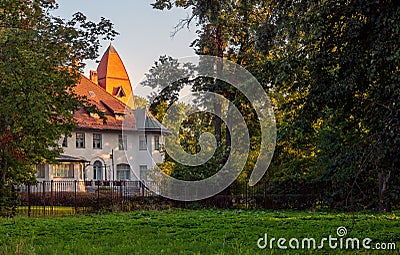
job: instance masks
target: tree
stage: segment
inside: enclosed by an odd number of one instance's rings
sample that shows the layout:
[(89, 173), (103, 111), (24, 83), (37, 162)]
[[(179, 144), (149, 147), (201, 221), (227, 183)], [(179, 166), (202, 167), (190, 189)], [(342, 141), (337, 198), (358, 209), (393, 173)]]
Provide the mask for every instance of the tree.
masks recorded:
[[(188, 112), (193, 112), (196, 106), (204, 106), (199, 98), (193, 98), (195, 102), (186, 103), (178, 102), (179, 94), (185, 85), (193, 87), (194, 83), (203, 81), (194, 75), (196, 68), (191, 62), (181, 63), (172, 57), (162, 56), (154, 64), (146, 75), (146, 80), (141, 83), (141, 85), (150, 87), (156, 90), (150, 96), (151, 105), (150, 110), (154, 116), (168, 128), (174, 127), (179, 120), (183, 120), (179, 128), (178, 141), (174, 141), (168, 144), (171, 151), (178, 151), (181, 147), (187, 154), (195, 154), (200, 153), (199, 137), (205, 132), (210, 132), (212, 127), (213, 119), (212, 114), (206, 113), (196, 113), (188, 114)], [(223, 162), (221, 148), (220, 146), (217, 152), (218, 156), (214, 157), (205, 165), (194, 167), (185, 165), (178, 162), (165, 150), (165, 157), (164, 162), (158, 166), (166, 173), (177, 179), (186, 180), (201, 180), (211, 176), (217, 172)], [(165, 120), (164, 118), (167, 114), (172, 118)]]
[[(188, 25), (192, 22), (196, 21), (199, 28), (197, 32), (199, 36), (191, 45), (195, 50), (196, 54), (200, 55), (211, 55), (227, 59), (244, 67), (249, 70), (260, 72), (257, 68), (257, 63), (260, 59), (261, 55), (255, 52), (256, 30), (269, 14), (269, 10), (268, 1), (180, 1), (158, 0), (153, 5), (154, 8), (163, 10), (175, 7), (180, 8), (191, 8), (192, 11), (189, 17), (180, 21), (176, 27), (176, 31)], [(250, 170), (259, 153), (260, 141), (260, 128), (257, 116), (249, 101), (238, 91), (228, 84), (216, 79), (196, 79), (193, 85), (193, 90), (197, 92), (213, 92), (222, 95), (234, 104), (241, 112), (248, 125), (251, 137), (251, 146), (252, 150), (247, 169)], [(231, 139), (229, 131), (219, 118), (214, 115), (214, 134), (222, 151), (224, 151), (225, 156), (220, 157), (222, 160), (219, 165), (225, 161), (231, 145)], [(221, 61), (217, 60), (215, 64), (215, 72), (222, 72), (223, 65)], [(216, 100), (214, 104), (216, 115), (220, 115), (221, 111), (221, 107)], [(228, 114), (227, 125), (231, 121)], [(263, 84), (266, 88), (268, 84)]]
[[(338, 205), (345, 206), (378, 207), (388, 209), (394, 201), (398, 201), (399, 191), (398, 167), (399, 138), (396, 134), (399, 127), (399, 67), (400, 59), (398, 38), (400, 30), (399, 21), (400, 5), (394, 1), (365, 2), (359, 1), (277, 1), (273, 13), (274, 20), (267, 21), (259, 38), (267, 39), (259, 42), (264, 52), (272, 56), (275, 73), (272, 80), (277, 91), (284, 95), (280, 105), (284, 120), (282, 142), (301, 153), (292, 155), (298, 159), (310, 157), (306, 164), (308, 170), (331, 182), (331, 199)], [(283, 160), (290, 164), (293, 157)]]
[[(168, 144), (170, 151), (179, 151), (180, 146), (186, 153), (194, 155), (195, 154), (202, 153), (199, 142), (200, 136), (206, 132), (212, 132), (213, 126), (213, 119), (211, 114), (203, 112), (198, 112), (187, 115), (187, 113), (193, 110), (195, 106), (179, 102), (174, 104), (174, 107), (169, 109), (168, 114), (172, 114), (174, 116), (169, 120), (174, 123), (162, 123), (169, 127), (175, 124), (175, 119), (182, 119), (183, 121), (179, 128), (179, 134), (177, 143), (174, 141)], [(219, 151), (217, 151), (208, 162), (200, 166), (189, 166), (176, 161), (166, 150), (165, 153), (165, 159), (163, 163), (159, 164), (160, 169), (164, 172), (177, 179), (189, 181), (202, 180), (213, 175), (222, 167), (221, 163), (222, 159), (219, 157), (224, 154)], [(202, 148), (203, 150), (207, 150), (206, 148)], [(220, 146), (217, 150), (221, 149)]]
[[(162, 10), (167, 9), (171, 9), (173, 5), (180, 8), (192, 8), (191, 16), (186, 19), (180, 21), (176, 28), (178, 30), (185, 26), (189, 26), (193, 19), (197, 19), (198, 23), (204, 29), (197, 31), (201, 34), (200, 39), (194, 42), (191, 46), (199, 46), (197, 53), (199, 54), (217, 56), (215, 57), (223, 58), (224, 43), (223, 36), (223, 23), (221, 17), (221, 13), (231, 1), (207, 1), (203, 0), (191, 1), (181, 1), (157, 0), (152, 6), (154, 8)], [(217, 80), (205, 83), (202, 83), (203, 90), (219, 93), (223, 91), (223, 83)], [(214, 134), (219, 145), (221, 145), (222, 139), (222, 123), (220, 118), (214, 117)], [(217, 116), (221, 114), (221, 105), (214, 103), (214, 107)], [(222, 63), (218, 59), (216, 65), (217, 72), (222, 72)]]
[(179, 63), (179, 61), (169, 56), (160, 56), (158, 61), (156, 61), (149, 71), (149, 72), (145, 74), (146, 79), (140, 84), (149, 87), (155, 90), (149, 97), (150, 105), (150, 109), (154, 116), (159, 116), (159, 120), (161, 121), (168, 107), (178, 100), (180, 91), (186, 86), (191, 86), (194, 72), (194, 65), (190, 63)]
[(146, 98), (139, 96), (135, 95), (134, 98), (134, 100), (136, 108), (140, 109), (143, 108), (147, 108), (149, 107), (149, 103), (146, 99)]
[(9, 214), (15, 212), (15, 186), (30, 181), (35, 181), (35, 170), (34, 165), (52, 161), (62, 151), (58, 143), (62, 135), (68, 134), (75, 128), (74, 111), (86, 106), (89, 110), (95, 110), (85, 99), (74, 93), (74, 87), (79, 82), (80, 74), (84, 66), (83, 61), (87, 59), (95, 59), (100, 45), (99, 38), (111, 40), (116, 34), (110, 21), (103, 18), (97, 24), (87, 20), (83, 13), (76, 13), (71, 20), (65, 20), (52, 16), (51, 11), (58, 8), (54, 1), (40, 0), (25, 1), (15, 0), (2, 0), (0, 6), (0, 95), (0, 214)]
[[(400, 31), (400, 6), (396, 1), (388, 0), (367, 2), (358, 0), (344, 1), (264, 1), (254, 0), (232, 1), (187, 1), (157, 0), (152, 6), (158, 9), (170, 9), (174, 7), (192, 8), (191, 16), (177, 24), (177, 29), (197, 20), (199, 38), (192, 44), (199, 55), (206, 54), (223, 57), (234, 61), (252, 72), (269, 93), (274, 103), (278, 132), (277, 147), (268, 178), (285, 179), (302, 179), (324, 180), (331, 184), (325, 189), (329, 194), (324, 200), (332, 206), (346, 206), (352, 208), (378, 207), (383, 210), (400, 201), (400, 181), (398, 173), (400, 139), (398, 135), (400, 124), (399, 114), (400, 88), (400, 45), (398, 40)], [(222, 83), (202, 83), (196, 90), (220, 93), (238, 106), (251, 128), (253, 141), (257, 141), (257, 122), (249, 104), (241, 94)], [(257, 153), (256, 145), (252, 151)]]

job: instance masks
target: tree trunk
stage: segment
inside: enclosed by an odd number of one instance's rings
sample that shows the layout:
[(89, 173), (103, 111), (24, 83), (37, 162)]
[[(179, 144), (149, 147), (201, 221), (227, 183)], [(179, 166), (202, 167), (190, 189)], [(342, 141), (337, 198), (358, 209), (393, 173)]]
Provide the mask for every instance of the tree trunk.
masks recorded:
[[(222, 57), (223, 59), (223, 46), (222, 33), (222, 29), (221, 25), (218, 24), (216, 28), (216, 34), (214, 42), (215, 46), (215, 55), (220, 59), (217, 59), (216, 68), (217, 74), (222, 74), (223, 68)], [(222, 139), (222, 128), (221, 119), (218, 117), (214, 117), (214, 131), (218, 145), (221, 145)], [(222, 92), (222, 85), (221, 81), (216, 80), (215, 85), (214, 92), (218, 94)], [(214, 104), (215, 115), (217, 116), (221, 116), (221, 104), (216, 101)]]
[(387, 205), (385, 205), (385, 193), (387, 189), (387, 185), (390, 177), (391, 172), (389, 170), (389, 172), (385, 174), (384, 171), (380, 171), (382, 170), (378, 171), (379, 192), (379, 196), (380, 210), (383, 211), (387, 211)]
[(228, 150), (231, 146), (231, 134), (228, 127), (231, 127), (232, 129), (232, 121), (231, 114), (233, 105), (229, 104), (228, 109), (228, 111), (226, 119), (227, 121), (226, 126), (225, 141), (226, 147)]
[(216, 138), (218, 145), (218, 147), (221, 143), (222, 139), (221, 140), (222, 134), (221, 123), (221, 119), (218, 117), (216, 116), (221, 116), (221, 104), (220, 104), (217, 102), (214, 103), (214, 109), (216, 117), (215, 115), (214, 118), (214, 134)]

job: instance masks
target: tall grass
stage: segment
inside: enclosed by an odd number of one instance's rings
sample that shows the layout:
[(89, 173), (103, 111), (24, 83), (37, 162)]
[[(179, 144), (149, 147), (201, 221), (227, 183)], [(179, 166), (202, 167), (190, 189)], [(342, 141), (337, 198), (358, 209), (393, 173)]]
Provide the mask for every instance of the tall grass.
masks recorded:
[(346, 214), (342, 213), (310, 212), (286, 211), (212, 210), (185, 210), (173, 209), (162, 211), (137, 211), (129, 213), (109, 214), (97, 214), (82, 216), (70, 216), (54, 218), (35, 218), (18, 217), (14, 219), (0, 219), (0, 253), (5, 254), (139, 254), (398, 254), (399, 250), (393, 251), (355, 250), (331, 250), (326, 248), (321, 250), (280, 250), (276, 248), (260, 250), (257, 246), (257, 240), (267, 234), (271, 237), (297, 238), (312, 237), (319, 238), (335, 235), (338, 227), (343, 226), (347, 228), (349, 237), (370, 238), (377, 242), (395, 242), (400, 249), (400, 220), (398, 212), (377, 214), (369, 213)]

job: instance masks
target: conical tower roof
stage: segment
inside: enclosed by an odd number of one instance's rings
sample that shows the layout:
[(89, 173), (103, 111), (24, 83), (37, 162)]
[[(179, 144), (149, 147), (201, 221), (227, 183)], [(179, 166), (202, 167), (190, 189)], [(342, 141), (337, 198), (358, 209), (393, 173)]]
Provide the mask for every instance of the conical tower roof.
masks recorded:
[(129, 100), (132, 94), (132, 99), (133, 99), (133, 93), (131, 83), (128, 74), (120, 56), (112, 44), (110, 45), (104, 54), (99, 64), (97, 69), (98, 79), (98, 84), (102, 87), (109, 93), (133, 109), (135, 109), (134, 102), (135, 101)]

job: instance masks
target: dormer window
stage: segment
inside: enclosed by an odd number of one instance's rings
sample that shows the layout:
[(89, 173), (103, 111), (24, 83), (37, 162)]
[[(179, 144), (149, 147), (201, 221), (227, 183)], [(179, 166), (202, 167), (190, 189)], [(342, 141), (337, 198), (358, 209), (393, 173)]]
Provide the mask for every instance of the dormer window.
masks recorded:
[(154, 149), (156, 150), (160, 150), (160, 137), (158, 136), (154, 136)]
[(68, 139), (67, 135), (64, 135), (62, 143), (62, 147), (68, 147)]
[(122, 87), (123, 86), (118, 86), (120, 87), (115, 87), (113, 90), (113, 95), (118, 98), (126, 97), (126, 94)]
[(90, 113), (90, 117), (97, 119), (101, 118), (100, 117), (99, 114), (95, 113)]
[(118, 120), (124, 120), (124, 114), (115, 114), (115, 118)]

